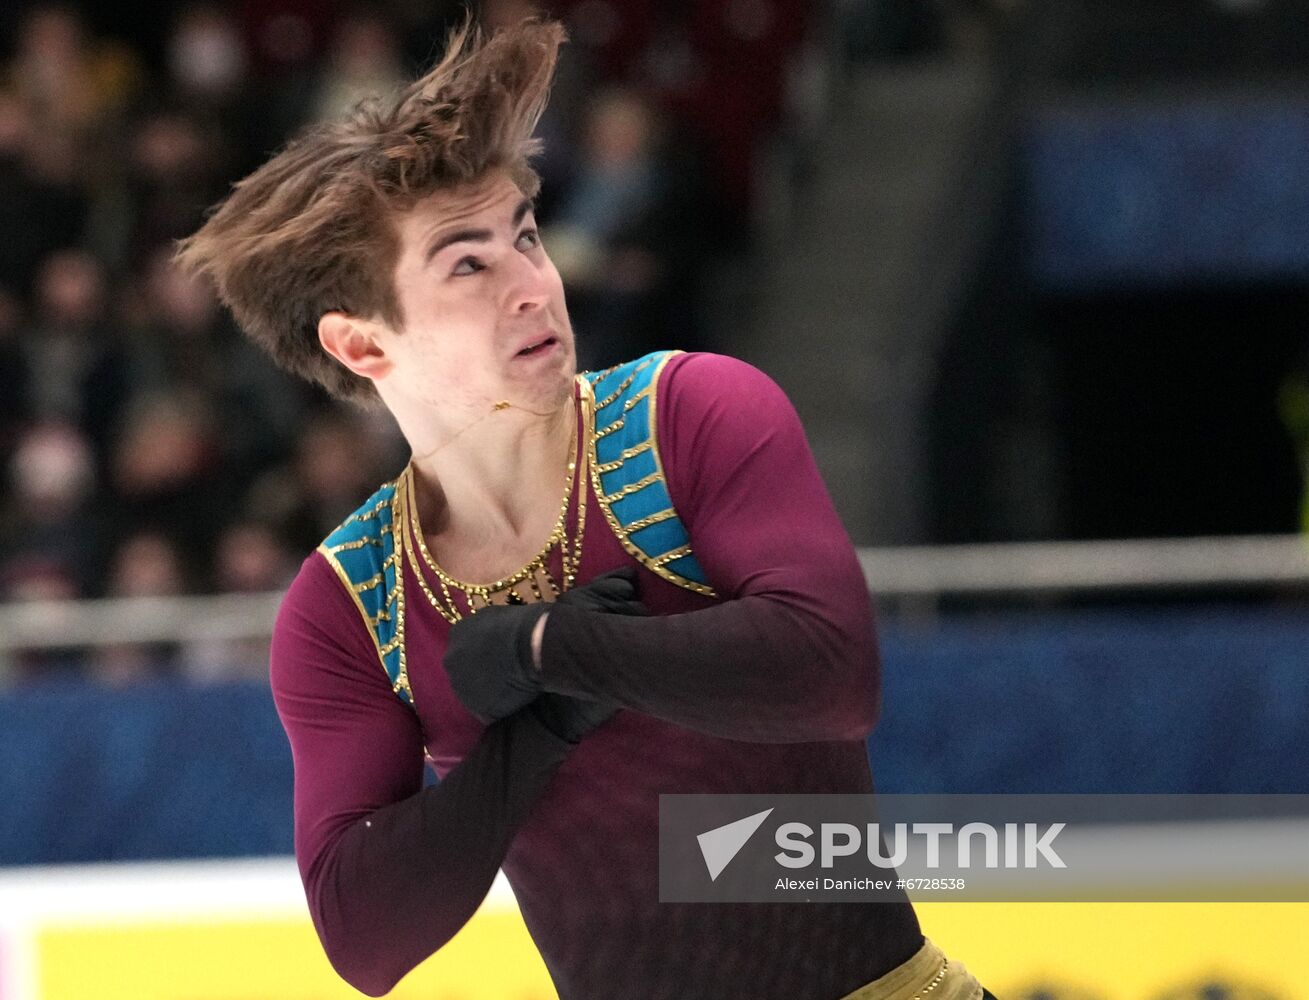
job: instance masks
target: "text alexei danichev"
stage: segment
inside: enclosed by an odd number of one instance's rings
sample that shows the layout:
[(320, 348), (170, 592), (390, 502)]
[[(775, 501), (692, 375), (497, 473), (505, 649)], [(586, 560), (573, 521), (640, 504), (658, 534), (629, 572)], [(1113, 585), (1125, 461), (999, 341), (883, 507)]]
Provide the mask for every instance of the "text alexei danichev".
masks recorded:
[(826, 890), (891, 890), (895, 885), (895, 880), (875, 879), (863, 877), (847, 879), (821, 878), (805, 879), (801, 880), (780, 878), (776, 881), (775, 890)]

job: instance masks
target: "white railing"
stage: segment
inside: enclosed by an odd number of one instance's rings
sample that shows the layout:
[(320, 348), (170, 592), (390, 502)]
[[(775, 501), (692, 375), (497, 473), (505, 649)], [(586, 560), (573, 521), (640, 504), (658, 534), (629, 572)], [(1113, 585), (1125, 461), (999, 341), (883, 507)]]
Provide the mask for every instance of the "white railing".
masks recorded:
[(17, 649), (46, 649), (151, 642), (174, 642), (191, 643), (269, 638), (281, 597), (280, 593), (61, 601), (39, 601), (0, 605), (0, 653)]
[(1309, 539), (1293, 536), (1250, 536), (1159, 540), (992, 544), (859, 550), (860, 562), (872, 593), (892, 597), (934, 597), (969, 594), (1057, 594), (1111, 590), (1238, 589), (1263, 586), (1309, 584)]
[[(858, 554), (870, 591), (887, 603), (913, 608), (930, 607), (938, 598), (963, 595), (1071, 595), (1090, 592), (1136, 592), (1280, 587), (1309, 590), (1309, 542), (1297, 536), (1256, 536), (1175, 540), (1000, 544), (863, 549)], [(193, 642), (265, 639), (271, 634), (280, 594), (255, 594), (167, 598), (113, 599), (0, 605), (0, 653), (20, 649), (43, 649), (148, 642)]]

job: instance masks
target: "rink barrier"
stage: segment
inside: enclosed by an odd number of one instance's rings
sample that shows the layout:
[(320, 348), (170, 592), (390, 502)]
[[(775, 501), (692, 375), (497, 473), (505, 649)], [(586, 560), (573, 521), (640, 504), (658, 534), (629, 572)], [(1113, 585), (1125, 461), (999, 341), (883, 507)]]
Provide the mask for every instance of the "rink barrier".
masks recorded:
[[(184, 997), (230, 1000), (347, 1000), (360, 995), (336, 977), (325, 959), (306, 912), (295, 865), (289, 857), (241, 861), (0, 869), (0, 1000), (174, 1000)], [(1080, 992), (1051, 991), (1051, 996), (1103, 1000), (1154, 1000), (1186, 984), (1219, 983), (1259, 990), (1264, 1000), (1299, 1000), (1304, 985), (1293, 957), (1309, 935), (1309, 904), (975, 903), (936, 902), (916, 906), (925, 933), (1002, 997), (1023, 997), (1043, 985), (1064, 984)], [(477, 913), (451, 942), (407, 976), (389, 996), (395, 1000), (554, 1000), (547, 971), (530, 940), (508, 883), (500, 875)], [(1106, 870), (1105, 879), (1130, 878), (1130, 873)]]
[[(870, 591), (890, 607), (914, 611), (933, 610), (935, 601), (953, 596), (1068, 596), (1119, 591), (1133, 593), (1282, 588), (1309, 589), (1309, 542), (1299, 536), (1244, 536), (1133, 541), (1045, 542), (859, 549), (858, 556)], [(137, 642), (207, 643), (268, 639), (282, 594), (254, 594), (32, 602), (0, 605), (0, 657), (13, 651), (88, 647)]]

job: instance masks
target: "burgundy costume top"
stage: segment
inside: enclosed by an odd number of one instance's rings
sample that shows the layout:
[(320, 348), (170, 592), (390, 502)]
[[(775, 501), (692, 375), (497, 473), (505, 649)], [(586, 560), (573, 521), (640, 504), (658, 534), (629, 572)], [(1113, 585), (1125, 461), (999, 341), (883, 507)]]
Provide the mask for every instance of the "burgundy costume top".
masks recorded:
[[(909, 904), (660, 904), (657, 899), (657, 822), (659, 793), (848, 793), (872, 791), (865, 742), (878, 708), (878, 664), (870, 600), (853, 550), (818, 473), (796, 414), (781, 390), (757, 369), (723, 356), (689, 354), (672, 357), (658, 378), (657, 434), (667, 486), (700, 565), (719, 598), (703, 596), (642, 569), (637, 586), (652, 618), (611, 615), (560, 606), (551, 610), (544, 633), (543, 660), (547, 687), (621, 705), (617, 714), (572, 748), (525, 712), (485, 727), (457, 703), (441, 665), (450, 624), (428, 602), (416, 574), (431, 572), (404, 559), (404, 640), (413, 708), (396, 696), (357, 604), (321, 552), (306, 560), (280, 611), (272, 647), (272, 685), (295, 759), (296, 850), (312, 916), (330, 961), (347, 981), (369, 995), (381, 995), (463, 926), (503, 866), (561, 998), (839, 998), (908, 959), (923, 941)], [(614, 533), (586, 480), (577, 482), (588, 507), (577, 583), (634, 561)], [(423, 788), (425, 747), (441, 780)], [(586, 447), (585, 409), (579, 406), (579, 447)]]

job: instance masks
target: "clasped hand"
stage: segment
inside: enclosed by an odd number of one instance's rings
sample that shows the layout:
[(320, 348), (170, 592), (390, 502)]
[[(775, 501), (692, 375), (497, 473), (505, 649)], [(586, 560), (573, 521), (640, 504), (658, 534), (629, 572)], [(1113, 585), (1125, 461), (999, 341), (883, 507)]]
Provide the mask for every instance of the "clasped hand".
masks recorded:
[[(540, 618), (556, 605), (539, 601), (531, 604), (499, 605), (483, 608), (452, 625), (443, 664), (457, 698), (472, 714), (484, 722), (499, 720), (527, 707), (560, 738), (575, 742), (614, 713), (615, 706), (543, 691), (541, 671), (535, 666), (531, 636)], [(636, 569), (628, 567), (607, 573), (558, 597), (557, 604), (597, 613), (639, 615), (649, 613), (636, 595)]]

